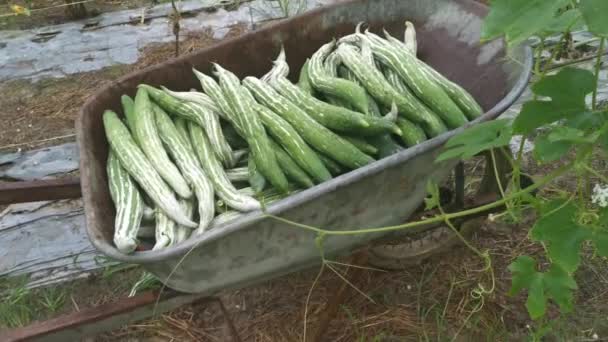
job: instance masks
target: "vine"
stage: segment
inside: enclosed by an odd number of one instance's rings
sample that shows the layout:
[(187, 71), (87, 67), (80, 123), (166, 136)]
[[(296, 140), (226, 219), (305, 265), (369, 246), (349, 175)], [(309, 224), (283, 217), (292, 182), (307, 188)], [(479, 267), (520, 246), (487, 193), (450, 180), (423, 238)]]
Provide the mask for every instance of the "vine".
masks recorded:
[[(490, 280), (490, 286), (479, 285), (471, 293), (478, 302), (471, 315), (480, 310), (484, 302), (484, 297), (496, 289), (491, 257), (488, 251), (480, 251), (460, 235), (452, 220), (486, 212), (492, 209), (504, 208), (504, 212), (493, 215), (493, 219), (504, 217), (515, 223), (521, 222), (523, 209), (533, 210), (536, 218), (529, 232), (529, 238), (544, 247), (546, 262), (540, 262), (534, 256), (518, 255), (508, 268), (512, 276), (510, 296), (527, 289), (526, 307), (531, 318), (543, 323), (550, 301), (556, 304), (562, 313), (572, 312), (577, 284), (574, 276), (581, 263), (581, 249), (583, 245), (593, 246), (595, 255), (608, 258), (608, 178), (593, 165), (594, 157), (608, 152), (608, 111), (600, 108), (598, 98), (598, 81), (608, 33), (608, 21), (604, 19), (608, 11), (608, 0), (493, 0), (482, 30), (482, 42), (502, 37), (508, 45), (518, 44), (536, 37), (534, 79), (532, 86), (533, 98), (523, 104), (521, 111), (514, 119), (498, 119), (476, 125), (449, 140), (437, 161), (456, 159), (466, 160), (488, 150), (496, 174), (496, 153), (509, 145), (514, 136), (522, 137), (515, 157), (505, 154), (512, 169), (510, 187), (499, 183), (501, 198), (491, 203), (458, 212), (445, 212), (440, 204), (438, 187), (432, 184), (428, 186), (427, 209), (437, 208), (439, 214), (419, 221), (386, 227), (338, 230), (329, 230), (306, 225), (268, 214), (273, 219), (318, 234), (317, 246), (326, 267), (321, 241), (328, 236), (378, 233), (409, 229), (433, 223), (444, 223), (454, 231), (467, 247), (484, 260)], [(555, 73), (555, 62), (571, 44), (571, 32), (583, 28), (596, 36), (588, 42), (600, 41), (593, 71), (567, 65)], [(520, 180), (523, 170), (525, 141), (533, 139), (535, 144), (532, 157), (538, 164), (555, 166), (553, 170), (523, 189)], [(577, 185), (574, 190), (550, 189), (544, 192), (534, 193), (563, 176), (573, 176)], [(543, 50), (550, 48), (549, 57), (543, 62)], [(533, 334), (537, 337), (548, 329), (541, 329)], [(548, 44), (549, 38), (557, 39), (558, 44)]]

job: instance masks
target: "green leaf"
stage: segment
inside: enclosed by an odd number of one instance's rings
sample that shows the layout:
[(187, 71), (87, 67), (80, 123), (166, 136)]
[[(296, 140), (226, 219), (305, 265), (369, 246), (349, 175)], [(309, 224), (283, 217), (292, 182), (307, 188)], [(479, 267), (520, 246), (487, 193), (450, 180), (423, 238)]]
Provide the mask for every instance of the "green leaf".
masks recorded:
[(543, 276), (543, 284), (547, 293), (560, 307), (561, 311), (565, 313), (573, 310), (573, 290), (577, 289), (577, 284), (573, 277), (561, 267), (557, 264), (553, 263), (548, 271)]
[(583, 25), (582, 15), (578, 8), (573, 8), (575, 9), (570, 9), (554, 17), (551, 21), (542, 31), (542, 35), (546, 36), (558, 33), (566, 32), (570, 32), (579, 28)]
[(589, 231), (585, 228), (578, 225), (575, 221), (577, 209), (572, 203), (562, 199), (558, 199), (546, 203), (541, 209), (541, 217), (537, 221), (530, 232), (531, 238), (536, 241), (543, 241), (547, 246), (548, 254), (554, 263), (560, 265), (568, 272), (574, 272), (578, 267), (580, 263), (580, 247), (583, 241), (590, 237)]
[(534, 149), (533, 154), (536, 160), (542, 163), (546, 163), (558, 160), (562, 158), (565, 154), (569, 152), (573, 145), (572, 143), (567, 141), (563, 141), (551, 142), (547, 136), (548, 135), (544, 135), (536, 138), (534, 142)]
[(490, 11), (483, 24), (481, 38), (484, 42), (504, 35), (508, 43), (518, 43), (523, 41), (550, 26), (554, 26), (554, 18), (559, 8), (568, 4), (569, 0), (493, 0), (490, 7)]
[(566, 120), (565, 126), (582, 130), (596, 129), (606, 123), (608, 117), (606, 112), (596, 113), (598, 112), (582, 112)]
[(564, 141), (576, 143), (593, 143), (598, 137), (598, 132), (594, 132), (590, 135), (586, 135), (584, 131), (574, 128), (563, 126), (557, 126), (550, 131), (547, 137), (550, 142), (555, 142)]
[(526, 307), (530, 315), (533, 319), (537, 319), (545, 315), (547, 300), (551, 299), (559, 305), (562, 312), (568, 312), (572, 310), (573, 304), (573, 292), (577, 287), (575, 280), (562, 268), (556, 264), (552, 264), (547, 273), (541, 273), (536, 270), (536, 264), (535, 260), (528, 256), (520, 256), (514, 262), (510, 264), (509, 269), (512, 274), (512, 285), (508, 295), (514, 295), (526, 288), (528, 289), (528, 296), (526, 302)]
[(472, 157), (485, 150), (508, 145), (512, 136), (512, 132), (511, 121), (506, 119), (496, 120), (485, 122), (467, 129), (460, 134), (453, 137), (444, 145), (449, 149), (438, 156), (437, 161), (441, 161), (454, 158), (459, 158), (466, 159)]
[(597, 252), (600, 256), (604, 257), (608, 257), (608, 232), (604, 227), (598, 228), (592, 231), (591, 237), (590, 237), (594, 244)]
[(591, 93), (595, 88), (595, 78), (592, 72), (584, 69), (569, 67), (565, 67), (554, 75), (547, 76), (532, 86), (532, 91), (537, 95), (550, 97), (554, 103), (560, 106), (564, 106), (570, 109), (582, 110), (586, 109), (585, 100), (586, 95)]
[(594, 76), (590, 71), (569, 67), (561, 69), (556, 75), (547, 76), (533, 85), (532, 90), (535, 94), (541, 96), (548, 97), (552, 100), (535, 100), (529, 101), (524, 104), (520, 113), (513, 123), (513, 130), (515, 134), (528, 134), (532, 132), (537, 128), (564, 118), (569, 118), (586, 111), (585, 97), (592, 92), (595, 86)]
[(606, 17), (608, 13), (608, 1), (604, 0), (580, 0), (579, 7), (585, 21), (588, 27), (589, 31), (599, 36), (608, 37), (608, 21)]
[(508, 268), (513, 274), (512, 281), (512, 285), (508, 295), (512, 296), (517, 294), (529, 286), (529, 285), (537, 275), (536, 264), (535, 260), (528, 256), (524, 255), (525, 256), (519, 256), (514, 262), (510, 264)]

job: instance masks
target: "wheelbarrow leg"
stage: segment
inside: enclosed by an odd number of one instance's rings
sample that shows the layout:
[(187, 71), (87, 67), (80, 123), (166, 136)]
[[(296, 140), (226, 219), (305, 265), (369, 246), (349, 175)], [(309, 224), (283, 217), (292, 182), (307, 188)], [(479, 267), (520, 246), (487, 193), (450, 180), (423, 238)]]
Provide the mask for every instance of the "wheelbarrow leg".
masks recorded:
[[(485, 198), (489, 195), (495, 195), (500, 196), (501, 192), (501, 186), (504, 191), (508, 183), (509, 177), (513, 170), (510, 163), (506, 156), (507, 155), (511, 156), (511, 151), (507, 148), (499, 148), (484, 152), (486, 160), (486, 165), (483, 177), (475, 197), (480, 197)], [(494, 154), (495, 170), (492, 156), (492, 152)]]
[[(335, 288), (325, 309), (320, 315), (317, 326), (311, 330), (311, 332), (307, 337), (305, 342), (319, 342), (327, 340), (325, 336), (328, 327), (338, 310), (339, 306), (343, 303), (351, 288), (349, 284), (341, 280), (340, 279), (340, 284)], [(350, 258), (350, 263), (354, 265), (362, 265), (367, 263), (367, 251), (362, 251), (357, 253)], [(357, 279), (363, 274), (363, 269), (359, 268), (354, 268), (351, 272), (347, 271), (347, 275), (352, 279)]]

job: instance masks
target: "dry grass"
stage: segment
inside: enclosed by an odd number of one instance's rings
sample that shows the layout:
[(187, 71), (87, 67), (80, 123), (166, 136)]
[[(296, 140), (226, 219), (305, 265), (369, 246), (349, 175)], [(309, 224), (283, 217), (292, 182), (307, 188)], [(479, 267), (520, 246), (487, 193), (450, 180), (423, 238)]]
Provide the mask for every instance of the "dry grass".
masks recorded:
[[(79, 110), (89, 96), (102, 86), (112, 81), (130, 71), (141, 69), (174, 57), (174, 45), (170, 43), (147, 46), (142, 53), (142, 57), (135, 65), (125, 66), (115, 66), (103, 69), (99, 71), (79, 74), (67, 78), (43, 80), (33, 84), (27, 81), (13, 81), (0, 84), (0, 92), (4, 95), (0, 101), (2, 111), (0, 123), (0, 152), (7, 152), (18, 147), (25, 149), (49, 145), (57, 144), (67, 140), (74, 140), (74, 124)], [(215, 42), (209, 32), (202, 32), (194, 33), (185, 33), (185, 39), (180, 44), (180, 50), (182, 54), (192, 52)], [(231, 29), (227, 37), (239, 36), (244, 30), (244, 26), (238, 25)], [(38, 141), (59, 136), (68, 136), (64, 139), (39, 142)]]

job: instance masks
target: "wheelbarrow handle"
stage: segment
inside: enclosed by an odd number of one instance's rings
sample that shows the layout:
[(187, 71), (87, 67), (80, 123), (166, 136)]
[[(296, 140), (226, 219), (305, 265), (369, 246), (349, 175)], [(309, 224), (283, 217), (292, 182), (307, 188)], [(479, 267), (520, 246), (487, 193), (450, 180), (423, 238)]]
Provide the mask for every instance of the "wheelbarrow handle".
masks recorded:
[(59, 179), (10, 182), (6, 182), (0, 183), (0, 205), (51, 200), (81, 198), (80, 178), (76, 177), (71, 177)]

